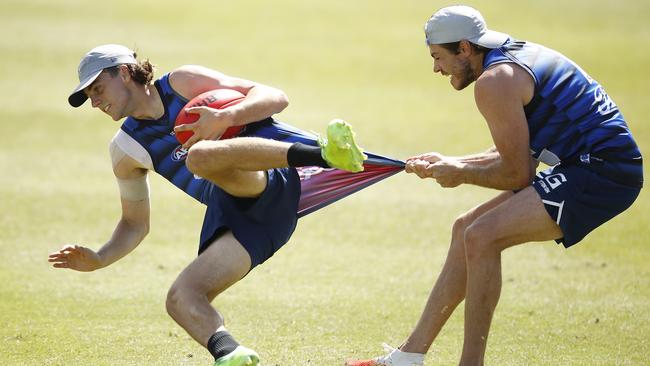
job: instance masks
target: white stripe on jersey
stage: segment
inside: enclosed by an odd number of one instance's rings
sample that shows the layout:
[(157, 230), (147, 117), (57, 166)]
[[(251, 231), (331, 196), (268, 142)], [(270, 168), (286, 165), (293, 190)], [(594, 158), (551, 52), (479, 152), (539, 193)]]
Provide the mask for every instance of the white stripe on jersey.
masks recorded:
[(141, 164), (145, 168), (153, 171), (154, 169), (152, 159), (146, 149), (139, 144), (136, 140), (121, 129), (120, 128), (110, 142), (110, 146), (111, 158), (114, 165), (117, 159), (117, 161), (121, 160), (121, 156), (116, 156), (122, 154), (127, 155)]

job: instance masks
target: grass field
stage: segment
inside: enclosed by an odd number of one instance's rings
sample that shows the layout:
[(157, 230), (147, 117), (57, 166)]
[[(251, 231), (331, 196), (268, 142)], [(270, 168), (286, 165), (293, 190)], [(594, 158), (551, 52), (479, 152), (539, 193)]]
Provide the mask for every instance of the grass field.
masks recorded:
[[(434, 149), (452, 155), (479, 151), (491, 145), (488, 132), (473, 103), (471, 90), (454, 92), (446, 79), (432, 74), (421, 26), (433, 11), (449, 3), (437, 1), (196, 1), (192, 2), (142, 1), (85, 2), (73, 1), (3, 0), (0, 4), (0, 116), (3, 132), (0, 136), (0, 365), (211, 365), (211, 357), (165, 314), (165, 293), (181, 269), (195, 256), (203, 208), (158, 177), (152, 177), (152, 232), (133, 254), (100, 272), (84, 273), (51, 269), (46, 255), (69, 241), (97, 248), (110, 236), (120, 212), (117, 189), (110, 168), (107, 145), (118, 125), (87, 106), (76, 110), (68, 106), (66, 96), (76, 84), (76, 66), (83, 53), (100, 43), (123, 43), (158, 65), (158, 75), (182, 64), (195, 63), (279, 87), (288, 93), (292, 105), (278, 118), (309, 130), (322, 131), (327, 120), (340, 116), (352, 122), (366, 149), (399, 158)], [(400, 174), (303, 219), (289, 245), (214, 302), (226, 317), (228, 327), (241, 342), (259, 351), (265, 365), (341, 365), (347, 357), (378, 355), (383, 341), (397, 346), (413, 327), (446, 254), (450, 227), (456, 216), (497, 192), (467, 186), (445, 191), (432, 182)], [(647, 365), (650, 358), (650, 250), (648, 246), (650, 198), (644, 191), (633, 207), (568, 251), (552, 243), (528, 244), (504, 253), (504, 285), (488, 348), (488, 365)], [(646, 1), (579, 1), (512, 2), (500, 0), (470, 2), (484, 13), (490, 27), (555, 48), (571, 57), (601, 83), (621, 108), (643, 151), (650, 146), (648, 115), (650, 53), (648, 49), (650, 4)], [(427, 365), (454, 365), (458, 360), (462, 339), (462, 310), (453, 316), (427, 356)]]

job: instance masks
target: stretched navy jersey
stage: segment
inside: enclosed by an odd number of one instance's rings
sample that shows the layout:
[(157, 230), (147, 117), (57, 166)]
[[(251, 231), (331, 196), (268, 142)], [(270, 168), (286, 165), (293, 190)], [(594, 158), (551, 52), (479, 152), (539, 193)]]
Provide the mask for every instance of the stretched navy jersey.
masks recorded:
[(177, 116), (188, 100), (176, 93), (169, 84), (169, 73), (154, 82), (154, 84), (164, 105), (164, 115), (156, 120), (144, 120), (128, 117), (122, 125), (121, 130), (125, 132), (146, 150), (151, 159), (152, 167), (155, 171), (188, 194), (202, 203), (206, 203), (210, 185), (209, 181), (196, 177), (187, 168), (185, 164), (186, 150), (181, 147), (173, 132), (174, 122)]
[[(164, 106), (164, 115), (156, 120), (145, 120), (128, 117), (123, 124), (113, 140), (127, 154), (147, 168), (155, 171), (176, 186), (203, 204), (207, 204), (210, 195), (215, 186), (209, 181), (196, 176), (187, 169), (185, 162), (187, 151), (180, 145), (173, 131), (175, 119), (188, 100), (175, 92), (169, 84), (169, 73), (154, 82)], [(344, 197), (403, 170), (404, 162), (368, 152), (369, 159), (364, 162), (365, 171), (360, 173), (352, 173), (335, 169), (327, 169), (316, 167), (303, 167), (297, 169), (301, 180), (301, 192), (298, 215), (302, 216), (326, 206)], [(248, 136), (265, 138), (292, 143), (300, 142), (314, 146), (318, 144), (316, 136), (284, 123), (268, 118), (247, 125), (240, 132), (239, 136)]]
[(603, 156), (617, 163), (617, 174), (628, 170), (636, 176), (641, 164), (641, 154), (634, 141), (619, 109), (599, 83), (594, 80), (572, 61), (555, 51), (534, 43), (519, 41), (510, 41), (486, 54), (484, 68), (503, 63), (514, 63), (520, 66), (530, 74), (535, 84), (534, 96), (524, 109), (529, 128), (531, 152), (534, 158), (553, 166), (561, 162), (588, 160), (592, 157)]

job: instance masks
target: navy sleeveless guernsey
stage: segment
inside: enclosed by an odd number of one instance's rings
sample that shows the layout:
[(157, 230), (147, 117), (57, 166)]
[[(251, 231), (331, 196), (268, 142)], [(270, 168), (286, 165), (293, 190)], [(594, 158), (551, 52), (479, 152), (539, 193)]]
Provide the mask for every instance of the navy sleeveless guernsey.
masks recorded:
[(211, 183), (207, 180), (196, 177), (188, 170), (185, 164), (186, 150), (181, 147), (173, 132), (174, 122), (177, 116), (188, 100), (176, 93), (169, 84), (169, 73), (154, 82), (154, 84), (164, 105), (164, 115), (156, 120), (144, 120), (128, 117), (120, 128), (138, 142), (150, 155), (154, 170), (173, 184), (203, 204), (207, 204), (207, 200)]
[[(128, 117), (113, 140), (134, 159), (161, 175), (186, 193), (207, 206), (199, 242), (199, 254), (205, 250), (221, 235), (229, 229), (250, 255), (252, 268), (269, 258), (288, 241), (295, 228), (298, 217), (305, 215), (403, 170), (403, 162), (367, 152), (369, 157), (364, 174), (358, 174), (332, 169), (305, 167), (300, 176), (295, 167), (267, 169), (267, 186), (263, 193), (255, 199), (233, 197), (210, 181), (193, 175), (184, 164), (188, 152), (180, 146), (173, 131), (175, 119), (188, 100), (175, 92), (169, 83), (169, 73), (154, 82), (164, 106), (164, 115), (157, 120), (147, 120)], [(299, 142), (317, 146), (316, 136), (270, 118), (247, 124), (239, 136), (261, 137), (290, 143)]]
[(504, 45), (489, 52), (484, 59), (484, 69), (502, 63), (514, 63), (520, 66), (530, 74), (535, 84), (534, 96), (524, 109), (529, 128), (531, 153), (533, 157), (552, 166), (557, 164), (586, 163), (605, 159), (609, 164), (592, 164), (593, 169), (606, 176), (618, 180), (627, 185), (642, 186), (641, 154), (618, 107), (606, 93), (601, 85), (593, 79), (571, 60), (555, 51), (534, 43), (521, 41), (508, 41)]
[[(143, 148), (147, 155), (145, 166), (159, 174), (192, 197), (207, 206), (199, 242), (199, 254), (208, 248), (215, 239), (229, 230), (248, 252), (251, 258), (251, 269), (269, 258), (288, 241), (296, 226), (298, 201), (300, 197), (300, 180), (295, 168), (267, 169), (267, 187), (257, 199), (238, 198), (229, 194), (208, 180), (194, 175), (185, 165), (187, 150), (183, 149), (173, 132), (174, 122), (178, 114), (189, 101), (174, 91), (169, 82), (169, 73), (154, 82), (164, 106), (164, 115), (157, 120), (147, 120), (128, 117), (122, 125), (121, 130), (133, 139), (140, 146), (136, 149), (131, 146), (132, 157), (137, 160), (138, 150)], [(269, 124), (270, 119), (254, 123), (248, 126)]]

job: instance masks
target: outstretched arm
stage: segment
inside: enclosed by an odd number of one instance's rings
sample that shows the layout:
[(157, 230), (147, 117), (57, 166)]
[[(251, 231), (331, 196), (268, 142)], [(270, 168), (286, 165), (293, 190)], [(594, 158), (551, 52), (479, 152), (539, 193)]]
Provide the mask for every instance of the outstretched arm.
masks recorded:
[[(419, 163), (428, 163), (432, 164), (445, 159), (455, 160), (462, 163), (468, 163), (480, 165), (488, 164), (493, 162), (499, 158), (499, 154), (495, 146), (493, 146), (486, 151), (474, 154), (462, 156), (446, 156), (438, 152), (430, 152), (413, 156), (406, 159), (406, 164), (407, 172), (416, 172), (412, 169)], [(425, 166), (430, 164), (424, 164)]]
[(534, 86), (532, 79), (523, 69), (507, 64), (503, 64), (485, 71), (476, 82), (475, 97), (478, 108), (486, 120), (496, 148), (481, 154), (458, 158), (448, 157), (435, 153), (430, 153), (423, 159), (416, 159), (407, 165), (407, 172), (413, 172), (423, 178), (434, 178), (442, 187), (454, 187), (464, 183), (502, 190), (520, 189), (528, 185), (534, 175), (536, 164), (530, 157), (529, 134), (524, 107), (532, 97)]
[(58, 251), (50, 254), (48, 260), (57, 268), (67, 268), (79, 271), (90, 272), (108, 266), (128, 254), (142, 241), (149, 231), (149, 223), (150, 209), (146, 176), (146, 170), (139, 168), (136, 162), (126, 155), (113, 167), (120, 186), (121, 195), (122, 215), (110, 239), (97, 251), (78, 245), (66, 245)]

